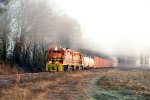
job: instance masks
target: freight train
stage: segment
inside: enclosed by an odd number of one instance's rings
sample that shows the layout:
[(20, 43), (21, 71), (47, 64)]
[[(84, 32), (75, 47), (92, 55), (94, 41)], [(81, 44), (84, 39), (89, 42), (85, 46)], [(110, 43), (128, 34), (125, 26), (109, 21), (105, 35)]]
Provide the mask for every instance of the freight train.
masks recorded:
[(56, 72), (73, 70), (77, 70), (88, 69), (97, 68), (110, 67), (114, 67), (113, 61), (111, 60), (106, 59), (94, 56), (87, 57), (83, 54), (79, 52), (74, 51), (70, 49), (61, 47), (52, 47), (48, 49), (46, 60), (46, 71), (51, 72)]

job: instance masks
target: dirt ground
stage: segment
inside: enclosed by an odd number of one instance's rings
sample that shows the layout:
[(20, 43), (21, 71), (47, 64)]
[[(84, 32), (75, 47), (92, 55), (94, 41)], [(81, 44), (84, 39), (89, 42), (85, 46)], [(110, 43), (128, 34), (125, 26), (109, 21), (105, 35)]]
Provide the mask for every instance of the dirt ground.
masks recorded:
[(50, 73), (50, 75), (46, 74), (42, 76), (40, 75), (36, 75), (36, 77), (34, 77), (30, 75), (29, 78), (23, 79), (25, 78), (20, 78), (20, 79), (10, 84), (0, 84), (0, 100), (110, 100), (121, 100), (126, 100), (130, 99), (139, 100), (145, 100), (150, 99), (150, 70), (132, 69), (97, 69), (92, 70), (88, 70), (80, 71), (68, 72)]

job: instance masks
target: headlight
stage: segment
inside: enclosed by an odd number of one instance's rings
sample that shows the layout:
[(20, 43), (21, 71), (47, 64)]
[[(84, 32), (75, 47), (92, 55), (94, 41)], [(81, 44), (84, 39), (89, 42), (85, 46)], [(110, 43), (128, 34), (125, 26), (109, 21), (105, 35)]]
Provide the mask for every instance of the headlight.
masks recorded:
[(59, 48), (55, 47), (55, 51), (57, 51), (57, 49)]

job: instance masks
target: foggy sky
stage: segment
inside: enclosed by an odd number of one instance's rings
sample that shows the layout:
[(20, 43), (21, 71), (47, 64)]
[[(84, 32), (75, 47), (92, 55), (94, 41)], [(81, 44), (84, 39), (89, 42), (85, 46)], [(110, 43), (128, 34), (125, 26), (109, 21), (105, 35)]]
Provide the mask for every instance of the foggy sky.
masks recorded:
[(83, 41), (83, 44), (87, 45), (88, 48), (96, 49), (96, 50), (112, 54), (120, 54), (124, 55), (133, 54), (137, 54), (140, 52), (145, 52), (145, 50), (149, 51), (150, 45), (150, 1), (148, 0), (56, 0), (60, 7), (62, 9), (71, 16), (75, 18), (81, 23), (82, 27), (82, 29), (84, 33), (82, 37)]

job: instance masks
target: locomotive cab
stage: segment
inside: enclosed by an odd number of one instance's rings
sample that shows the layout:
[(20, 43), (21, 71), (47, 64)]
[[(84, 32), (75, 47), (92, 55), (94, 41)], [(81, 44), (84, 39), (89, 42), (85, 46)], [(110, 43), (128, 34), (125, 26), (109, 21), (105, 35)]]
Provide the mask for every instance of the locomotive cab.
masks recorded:
[(64, 52), (62, 48), (54, 47), (52, 49), (51, 47), (48, 51), (47, 58), (46, 67), (46, 71), (54, 72), (57, 71), (63, 71), (63, 67), (62, 63), (63, 65), (63, 60)]

